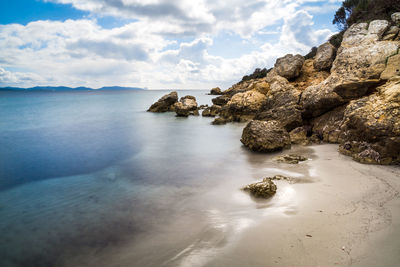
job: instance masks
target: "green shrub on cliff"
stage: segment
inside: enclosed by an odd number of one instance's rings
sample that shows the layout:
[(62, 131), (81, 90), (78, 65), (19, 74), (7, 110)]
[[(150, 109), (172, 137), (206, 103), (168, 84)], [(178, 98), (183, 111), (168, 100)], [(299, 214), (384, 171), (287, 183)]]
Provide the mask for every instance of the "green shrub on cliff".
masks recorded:
[(392, 13), (396, 12), (400, 12), (400, 0), (346, 0), (342, 2), (342, 6), (337, 10), (334, 17), (333, 22), (341, 31), (345, 30), (351, 25), (355, 23), (363, 22), (367, 22), (378, 19), (384, 19), (390, 21), (390, 17)]
[(247, 81), (253, 79), (257, 79), (261, 78), (266, 77), (267, 73), (271, 70), (269, 69), (267, 70), (266, 68), (262, 69), (258, 68), (256, 68), (254, 72), (252, 74), (243, 76), (241, 82)]

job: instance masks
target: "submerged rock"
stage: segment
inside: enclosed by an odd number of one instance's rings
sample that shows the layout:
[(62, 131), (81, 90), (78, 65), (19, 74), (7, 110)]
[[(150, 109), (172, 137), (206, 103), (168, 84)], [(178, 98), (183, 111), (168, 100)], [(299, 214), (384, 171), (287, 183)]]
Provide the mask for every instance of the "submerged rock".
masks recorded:
[(255, 197), (260, 198), (268, 198), (272, 196), (276, 193), (277, 187), (273, 181), (269, 178), (264, 178), (261, 182), (257, 182), (246, 186), (241, 190), (248, 191)]
[(265, 121), (251, 120), (244, 129), (242, 135), (241, 141), (245, 146), (254, 151), (265, 152), (269, 152), (278, 150), (290, 147), (290, 137), (287, 131), (283, 128), (279, 122), (275, 121)]
[(151, 105), (151, 107), (146, 111), (151, 112), (163, 112), (174, 111), (174, 107), (173, 109), (174, 104), (178, 101), (178, 96), (177, 92), (174, 91), (161, 97), (158, 101)]
[(288, 79), (297, 78), (300, 74), (301, 69), (305, 60), (303, 56), (299, 55), (292, 56), (294, 55), (290, 54), (289, 54), (285, 56), (277, 59), (274, 68), (276, 70), (277, 74)]
[(275, 161), (280, 162), (291, 164), (297, 164), (301, 161), (305, 161), (308, 159), (305, 157), (300, 155), (292, 154), (287, 154), (283, 155), (275, 157), (274, 158)]

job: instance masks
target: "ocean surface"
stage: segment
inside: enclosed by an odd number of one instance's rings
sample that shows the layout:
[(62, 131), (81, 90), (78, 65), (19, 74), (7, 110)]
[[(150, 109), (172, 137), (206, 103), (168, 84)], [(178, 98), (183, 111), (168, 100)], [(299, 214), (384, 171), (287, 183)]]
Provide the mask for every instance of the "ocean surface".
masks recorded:
[[(290, 188), (284, 190), (270, 201), (256, 201), (239, 189), (244, 185), (280, 171), (269, 166), (265, 155), (248, 152), (239, 141), (244, 124), (236, 123), (219, 126), (210, 125), (212, 118), (197, 117), (179, 118), (172, 113), (155, 114), (146, 112), (147, 107), (168, 91), (106, 91), (102, 92), (0, 92), (0, 266), (200, 266), (204, 265), (238, 238), (242, 232), (272, 212), (280, 211), (281, 206), (289, 216), (291, 207)], [(198, 104), (211, 104), (212, 96), (206, 95), (206, 91), (178, 91), (180, 97), (189, 94), (196, 96)]]

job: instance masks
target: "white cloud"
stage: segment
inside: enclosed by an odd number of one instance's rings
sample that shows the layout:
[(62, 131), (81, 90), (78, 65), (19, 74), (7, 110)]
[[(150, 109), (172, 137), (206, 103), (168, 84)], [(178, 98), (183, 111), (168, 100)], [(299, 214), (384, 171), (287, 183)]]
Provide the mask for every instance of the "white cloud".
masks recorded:
[[(153, 88), (207, 88), (213, 86), (227, 87), (258, 67), (271, 67), (278, 56), (282, 56), (287, 53), (307, 53), (310, 48), (323, 42), (332, 32), (327, 29), (315, 29), (312, 16), (301, 5), (307, 2), (322, 2), (311, 0), (276, 0), (222, 1), (200, 0), (193, 1), (175, 0), (141, 0), (57, 0), (58, 2), (71, 3), (77, 8), (90, 11), (96, 14), (110, 14), (127, 17), (137, 20), (124, 26), (110, 29), (100, 27), (95, 17), (88, 19), (58, 21), (38, 21), (29, 23), (25, 26), (16, 24), (0, 25), (0, 85), (58, 85), (99, 87), (110, 85), (137, 86)], [(273, 43), (265, 42), (257, 48), (243, 52), (235, 58), (226, 59), (220, 56), (210, 55), (209, 50), (215, 41), (213, 38), (219, 33), (227, 31), (238, 36), (241, 42), (255, 36), (278, 35), (280, 40)], [(272, 32), (271, 25), (275, 28)]]

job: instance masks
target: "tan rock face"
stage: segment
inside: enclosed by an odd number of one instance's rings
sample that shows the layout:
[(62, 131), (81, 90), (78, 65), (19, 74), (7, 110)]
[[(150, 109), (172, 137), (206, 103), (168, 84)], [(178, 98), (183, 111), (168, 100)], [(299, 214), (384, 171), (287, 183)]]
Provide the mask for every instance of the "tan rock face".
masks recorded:
[(198, 115), (198, 109), (197, 111), (198, 106), (196, 100), (196, 98), (192, 96), (184, 96), (186, 97), (182, 97), (178, 103), (177, 101), (174, 105), (174, 108), (177, 115), (178, 116), (186, 117), (190, 115)]
[(241, 141), (245, 146), (254, 151), (267, 152), (279, 150), (285, 148), (290, 147), (290, 137), (287, 131), (281, 126), (279, 122), (275, 121), (261, 121), (253, 120), (247, 124), (243, 131)]
[(265, 95), (256, 90), (253, 90), (242, 93), (239, 93), (235, 94), (227, 104), (232, 113), (238, 113), (249, 114), (257, 112), (261, 107), (266, 99)]
[(341, 129), (343, 133), (343, 139), (340, 151), (345, 154), (350, 155), (357, 160), (366, 163), (376, 163), (381, 164), (400, 163), (400, 80), (394, 80), (378, 88), (378, 92), (368, 97), (365, 97), (357, 100), (351, 101), (345, 110), (344, 115), (344, 122)]
[(393, 77), (398, 76), (400, 76), (400, 54), (398, 54), (388, 58), (387, 64), (385, 69), (382, 73), (380, 78), (383, 80), (388, 80)]
[(297, 127), (289, 133), (292, 145), (293, 144), (300, 144), (304, 145), (308, 144), (307, 133), (307, 129), (304, 127)]

